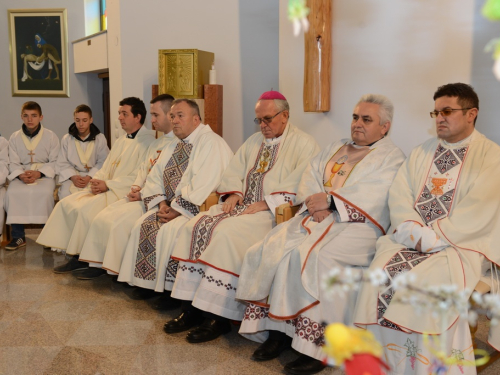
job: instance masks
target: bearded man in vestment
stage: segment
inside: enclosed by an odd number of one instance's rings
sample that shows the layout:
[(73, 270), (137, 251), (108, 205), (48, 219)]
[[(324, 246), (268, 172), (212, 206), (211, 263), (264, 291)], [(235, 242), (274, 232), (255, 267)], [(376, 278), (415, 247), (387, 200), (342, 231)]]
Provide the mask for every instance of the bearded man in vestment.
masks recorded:
[(215, 191), (233, 154), (226, 142), (207, 125), (201, 123), (198, 105), (193, 100), (179, 99), (173, 102), (170, 115), (176, 140), (165, 147), (159, 159), (148, 176), (144, 187), (141, 191), (142, 201), (147, 212), (137, 220), (131, 232), (117, 281), (126, 282), (137, 287), (131, 294), (132, 298), (138, 299), (145, 298), (141, 288), (149, 293), (155, 288), (157, 279), (164, 279), (166, 262), (169, 258), (160, 245), (175, 237), (188, 221), (199, 213), (200, 207), (210, 194)]
[(192, 343), (210, 341), (231, 330), (229, 320), (243, 320), (244, 305), (234, 299), (242, 260), (247, 249), (260, 240), (273, 228), (275, 221), (274, 215), (276, 207), (287, 202), (294, 203), (300, 178), (312, 157), (320, 150), (311, 136), (301, 131), (289, 122), (289, 105), (284, 96), (277, 91), (269, 91), (261, 95), (255, 106), (256, 119), (261, 131), (250, 137), (240, 148), (232, 159), (217, 190), (220, 197), (220, 204), (211, 207), (209, 211), (198, 215), (189, 222), (180, 233), (177, 242), (171, 240), (161, 244), (172, 256), (169, 262), (162, 265), (167, 267), (166, 276), (158, 280), (157, 291), (172, 289), (172, 297), (183, 301), (183, 311), (178, 317), (166, 323), (163, 330), (168, 333), (180, 332), (201, 325), (188, 333), (187, 340)]
[(9, 184), (5, 198), (5, 209), (7, 213), (7, 224), (11, 225), (12, 240), (4, 249), (9, 250), (14, 250), (26, 245), (24, 224), (45, 224), (54, 207), (55, 172), (55, 165), (59, 149), (59, 141), (55, 133), (40, 124), (43, 119), (42, 110), (39, 104), (30, 100), (23, 104), (21, 116), (23, 123), (21, 130), (14, 132), (9, 139)]
[(380, 289), (367, 283), (362, 286), (354, 314), (354, 323), (373, 332), (384, 347), (385, 357), (395, 374), (427, 374), (431, 372), (435, 355), (422, 333), (436, 336), (446, 356), (456, 360), (448, 368), (448, 374), (475, 374), (474, 355), (468, 323), (453, 307), (440, 315), (428, 310), (420, 315), (412, 304), (397, 302), (399, 292), (393, 289), (393, 278), (398, 275), (408, 273), (414, 276), (414, 285), (423, 286), (454, 285), (458, 291), (473, 290), (480, 278), (482, 262), (486, 260), (498, 265), (500, 261), (498, 246), (500, 238), (499, 224), (500, 204), (498, 197), (498, 186), (500, 182), (500, 147), (475, 129), (479, 106), (479, 99), (471, 86), (460, 82), (439, 87), (434, 95), (435, 109), (430, 114), (436, 121), (436, 137), (415, 148), (400, 169), (390, 190), (389, 197), (391, 227), (387, 235), (377, 240), (376, 255), (369, 269), (382, 268), (390, 280)]
[(1, 206), (0, 213), (0, 235), (1, 237), (3, 228), (5, 215), (4, 206), (4, 199), (6, 190), (4, 186), (7, 179), (8, 173), (9, 175), (8, 166), (9, 161), (8, 154), (8, 146), (9, 146), (8, 142), (4, 137), (0, 136), (0, 208)]
[(87, 188), (83, 191), (75, 193), (61, 200), (55, 208), (36, 242), (45, 246), (65, 251), (71, 258), (67, 263), (54, 268), (54, 273), (67, 273), (77, 269), (85, 268), (87, 264), (83, 262), (79, 262), (78, 258), (92, 221), (99, 212), (127, 194), (130, 187), (137, 175), (138, 169), (144, 158), (149, 145), (154, 139), (154, 132), (143, 127), (147, 112), (142, 100), (134, 97), (124, 98), (120, 103), (118, 120), (126, 134), (117, 139), (101, 169), (95, 174)]
[(239, 332), (248, 338), (263, 343), (253, 354), (255, 360), (271, 360), (291, 346), (301, 354), (297, 360), (286, 365), (285, 369), (288, 373), (309, 374), (321, 371), (324, 367), (321, 361), (324, 357), (321, 349), (325, 324), (337, 322), (350, 324), (356, 296), (354, 292), (330, 301), (320, 286), (320, 282), (332, 267), (364, 267), (369, 265), (374, 255), (376, 240), (389, 228), (389, 215), (387, 201), (389, 188), (405, 156), (393, 143), (387, 135), (391, 125), (394, 111), (392, 103), (383, 95), (369, 94), (362, 97), (353, 110), (351, 126), (351, 139), (345, 139), (334, 142), (313, 158), (300, 182), (296, 203), (304, 203), (294, 218), (274, 228), (263, 241), (248, 250), (243, 263), (236, 298), (249, 302)]
[(85, 240), (80, 257), (80, 261), (89, 263), (90, 268), (78, 272), (77, 278), (84, 280), (92, 279), (107, 273), (114, 275), (118, 274), (130, 234), (135, 223), (145, 212), (145, 208), (141, 198), (141, 191), (144, 187), (148, 174), (158, 160), (163, 149), (173, 141), (176, 145), (178, 140), (173, 133), (170, 118), (170, 109), (175, 98), (168, 94), (162, 94), (152, 99), (150, 103), (150, 112), (152, 128), (164, 134), (152, 142), (137, 175), (135, 182), (133, 183), (127, 196), (104, 209), (93, 220), (88, 234)]

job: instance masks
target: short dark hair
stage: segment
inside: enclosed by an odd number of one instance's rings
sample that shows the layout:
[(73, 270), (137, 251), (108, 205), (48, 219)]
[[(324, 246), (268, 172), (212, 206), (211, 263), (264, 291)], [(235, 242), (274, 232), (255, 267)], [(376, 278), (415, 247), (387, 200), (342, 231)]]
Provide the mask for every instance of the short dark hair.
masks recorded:
[(197, 103), (193, 100), (184, 98), (180, 98), (182, 99), (177, 99), (172, 102), (172, 106), (183, 102), (187, 103), (189, 106), (193, 111), (194, 115), (196, 115), (201, 118), (199, 107)]
[(23, 111), (28, 110), (34, 110), (38, 111), (40, 116), (42, 115), (42, 111), (41, 107), (37, 102), (31, 101), (26, 101), (22, 106), (21, 115)]
[(92, 116), (92, 111), (90, 107), (88, 105), (84, 104), (81, 104), (77, 106), (74, 112), (74, 115), (78, 113), (84, 112), (82, 113), (88, 113), (91, 118)]
[[(453, 97), (457, 97), (457, 103), (463, 108), (477, 108), (479, 111), (479, 100), (478, 96), (474, 90), (472, 86), (462, 83), (453, 83), (440, 86), (434, 94), (433, 99), (435, 100), (439, 98), (444, 96)], [(477, 117), (474, 120), (474, 124), (476, 123)], [(464, 110), (464, 114), (467, 112)]]
[(146, 118), (147, 112), (144, 102), (140, 99), (136, 97), (129, 97), (122, 99), (119, 103), (120, 106), (127, 105), (131, 106), (131, 111), (135, 118), (137, 115), (141, 115), (140, 124), (144, 124)]
[(153, 103), (161, 102), (161, 106), (164, 113), (167, 114), (170, 109), (172, 105), (172, 103), (175, 99), (172, 95), (168, 94), (161, 94), (153, 98), (150, 102), (150, 104), (155, 104)]

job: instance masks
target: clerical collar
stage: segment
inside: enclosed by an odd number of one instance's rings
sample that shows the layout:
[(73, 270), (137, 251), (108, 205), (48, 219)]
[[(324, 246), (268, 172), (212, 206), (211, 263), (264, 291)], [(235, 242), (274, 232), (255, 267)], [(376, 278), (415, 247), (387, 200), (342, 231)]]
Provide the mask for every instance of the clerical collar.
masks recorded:
[(370, 147), (377, 143), (378, 142), (385, 138), (385, 134), (382, 138), (368, 145), (363, 146), (357, 145), (353, 140), (352, 143), (353, 145), (359, 147)]
[(135, 139), (136, 136), (139, 131), (142, 127), (140, 128), (136, 131), (130, 134), (126, 134), (128, 135), (126, 137), (129, 139)]
[(272, 145), (276, 144), (280, 142), (282, 138), (284, 133), (283, 134), (277, 137), (273, 138), (265, 138), (265, 143), (271, 145)]
[(32, 133), (29, 132), (28, 129), (24, 123), (22, 126), (22, 130), (25, 135), (30, 138), (32, 138), (39, 134), (41, 128), (41, 124), (39, 124), (37, 129)]
[(194, 131), (188, 136), (181, 140), (184, 142), (187, 143), (194, 143), (194, 142), (198, 135), (200, 131), (205, 125), (200, 123)]
[(444, 140), (442, 140), (443, 143), (446, 147), (451, 148), (456, 148), (461, 146), (465, 146), (469, 144), (473, 139), (477, 131), (474, 129), (472, 133), (467, 137), (455, 143), (450, 143)]
[(68, 133), (76, 139), (82, 142), (89, 142), (95, 140), (96, 136), (100, 134), (100, 130), (92, 123), (90, 126), (90, 132), (88, 136), (84, 139), (81, 139), (79, 135), (78, 130), (75, 123), (74, 123), (68, 128)]

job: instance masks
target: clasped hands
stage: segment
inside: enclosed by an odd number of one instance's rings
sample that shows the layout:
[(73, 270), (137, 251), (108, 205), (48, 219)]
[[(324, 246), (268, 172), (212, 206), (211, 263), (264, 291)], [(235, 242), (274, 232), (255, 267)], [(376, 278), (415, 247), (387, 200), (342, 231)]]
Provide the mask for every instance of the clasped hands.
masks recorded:
[(142, 188), (136, 185), (132, 185), (131, 188), (130, 192), (127, 194), (127, 198), (128, 198), (130, 202), (136, 201), (140, 201), (142, 200), (140, 192)]
[(90, 176), (85, 176), (75, 175), (70, 178), (70, 179), (75, 186), (75, 187), (80, 188), (85, 188), (91, 180), (93, 178)]
[(26, 171), (18, 176), (20, 180), (26, 184), (30, 184), (34, 183), (37, 179), (41, 178), (41, 174), (39, 171), (27, 170)]
[[(232, 211), (237, 205), (243, 205), (243, 199), (240, 195), (236, 194), (231, 194), (224, 202), (222, 205), (223, 212), (228, 213)], [(251, 204), (246, 208), (242, 214), (253, 214), (262, 211), (269, 210), (268, 204), (264, 201), (260, 201), (255, 203)]]
[(162, 201), (159, 205), (159, 210), (157, 211), (157, 215), (161, 223), (167, 223), (180, 215), (180, 213), (171, 207), (167, 205), (166, 201)]
[(104, 193), (109, 190), (109, 189), (106, 184), (105, 181), (96, 179), (91, 179), (90, 182), (90, 186), (92, 194), (96, 195), (99, 194)]
[(327, 193), (316, 193), (306, 198), (305, 203), (307, 208), (309, 212), (312, 216), (314, 221), (320, 223), (333, 212), (329, 208), (327, 200)]

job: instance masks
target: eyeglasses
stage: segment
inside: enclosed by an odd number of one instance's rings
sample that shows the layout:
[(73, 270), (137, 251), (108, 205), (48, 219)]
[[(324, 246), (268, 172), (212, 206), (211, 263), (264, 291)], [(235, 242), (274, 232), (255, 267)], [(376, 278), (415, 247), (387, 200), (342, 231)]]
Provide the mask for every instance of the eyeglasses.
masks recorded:
[(435, 110), (431, 112), (430, 113), (431, 118), (437, 118), (440, 113), (443, 117), (446, 117), (452, 114), (453, 111), (462, 110), (468, 110), (473, 108), (463, 108), (455, 109), (447, 108), (440, 111)]
[(259, 125), (263, 122), (267, 125), (278, 115), (284, 111), (285, 110), (282, 110), (271, 117), (257, 118), (254, 119), (254, 123), (257, 125)]

